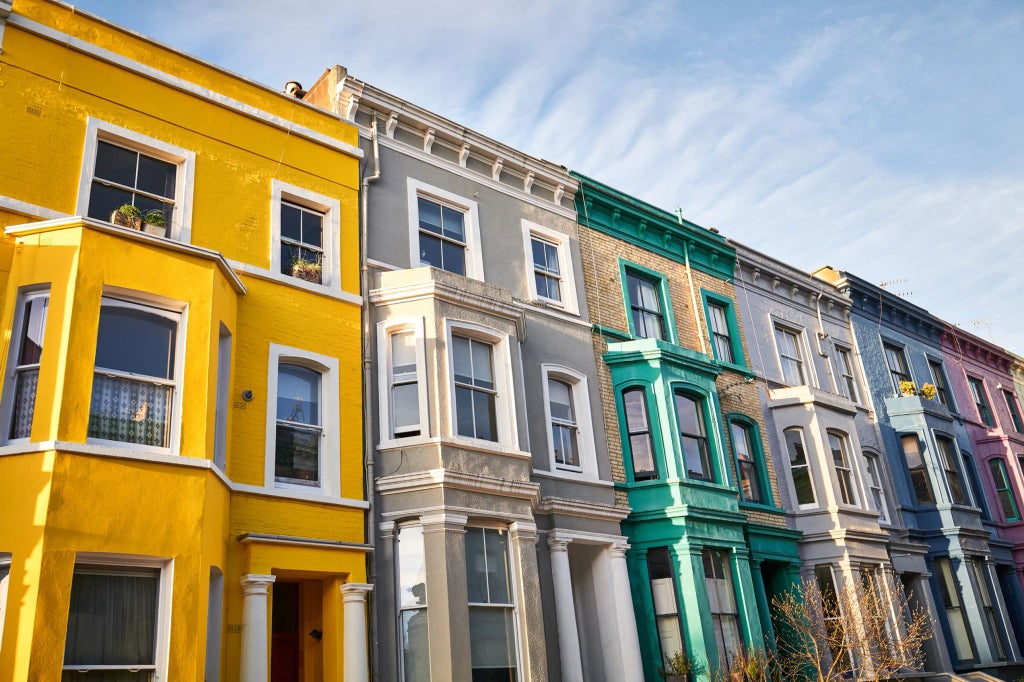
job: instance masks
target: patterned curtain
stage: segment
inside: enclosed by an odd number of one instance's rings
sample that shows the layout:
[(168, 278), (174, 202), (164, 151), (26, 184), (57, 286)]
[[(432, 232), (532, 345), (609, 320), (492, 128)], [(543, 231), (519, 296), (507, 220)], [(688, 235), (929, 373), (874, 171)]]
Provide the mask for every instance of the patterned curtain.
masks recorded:
[(13, 439), (30, 437), (34, 410), (34, 405), (38, 380), (39, 368), (23, 369), (17, 373), (15, 391), (14, 403), (9, 438)]
[(94, 377), (88, 432), (88, 437), (160, 447), (168, 447), (169, 430), (173, 387), (149, 382), (96, 373)]

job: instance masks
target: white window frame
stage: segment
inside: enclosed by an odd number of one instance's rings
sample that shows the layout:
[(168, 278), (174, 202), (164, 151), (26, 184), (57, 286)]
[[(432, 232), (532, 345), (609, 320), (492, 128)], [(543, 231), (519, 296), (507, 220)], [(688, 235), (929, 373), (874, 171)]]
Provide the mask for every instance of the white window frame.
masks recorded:
[(76, 214), (80, 216), (88, 215), (91, 189), (94, 178), (97, 149), (100, 140), (119, 145), (160, 160), (175, 164), (178, 168), (175, 179), (175, 207), (168, 225), (167, 238), (184, 243), (191, 243), (191, 235), (195, 162), (195, 152), (181, 148), (131, 130), (90, 116), (87, 122), (82, 164), (76, 209)]
[(341, 289), (340, 255), (340, 223), (341, 205), (338, 199), (274, 179), (271, 184), (271, 215), (270, 270), (284, 282), (300, 281), (313, 286), (319, 286), (315, 283), (297, 279), (281, 272), (281, 216), (282, 202), (290, 203), (323, 214), (322, 248), (323, 256), (320, 285), (337, 291)]
[[(425, 564), (426, 550), (426, 538), (421, 520), (414, 520), (396, 524), (392, 549), (394, 558), (393, 565), (394, 571), (394, 582), (396, 594), (395, 601), (395, 610), (397, 623), (399, 628), (397, 661), (399, 672), (399, 679), (404, 682), (406, 675), (404, 651), (407, 642), (405, 633), (401, 631), (403, 615), (405, 611), (412, 611), (421, 610), (427, 613), (429, 618), (429, 597), (423, 605), (409, 606), (403, 606), (401, 592), (402, 588), (401, 569), (402, 571), (400, 548), (401, 540), (400, 536), (402, 530), (410, 528), (420, 528), (421, 532), (420, 536)], [(429, 646), (427, 654), (429, 664)]]
[[(587, 378), (584, 374), (564, 366), (546, 363), (541, 365), (542, 385), (545, 414), (545, 426), (549, 457), (550, 471), (574, 472), (593, 479), (598, 478), (596, 447)], [(548, 387), (548, 379), (558, 380), (570, 387), (577, 430), (577, 444), (580, 465), (576, 467), (557, 464), (554, 455), (554, 445), (551, 430), (552, 417), (550, 411), (550, 399)]]
[[(839, 484), (844, 477), (842, 472), (846, 472), (846, 477), (853, 500), (849, 502), (843, 499), (842, 486), (836, 485), (837, 502), (845, 506), (860, 507), (862, 495), (860, 489), (859, 481), (852, 440), (847, 433), (834, 429), (827, 429), (825, 434), (829, 457), (829, 465), (834, 471), (836, 484)], [(831, 437), (834, 437), (839, 445), (839, 451), (843, 460), (843, 467), (836, 463), (835, 451), (832, 447)]]
[[(513, 393), (512, 361), (508, 336), (484, 326), (464, 321), (445, 319), (445, 354), (447, 366), (448, 401), (448, 436), (454, 440), (478, 447), (511, 451), (518, 451), (518, 432), (516, 416), (516, 403)], [(497, 442), (458, 435), (457, 427), (456, 390), (454, 376), (454, 362), (451, 354), (453, 334), (490, 344), (492, 349), (492, 370), (495, 382), (495, 407), (498, 437)]]
[[(340, 498), (340, 464), (338, 358), (277, 344), (270, 344), (269, 353), (267, 387), (265, 450), (265, 487), (336, 498)], [(276, 408), (278, 381), (278, 368), (281, 363), (300, 365), (321, 373), (321, 423), (322, 433), (320, 447), (319, 486), (304, 486), (275, 480), (276, 468)]]
[[(104, 287), (96, 317), (97, 322), (96, 341), (98, 346), (98, 323), (104, 301), (110, 300), (119, 305), (132, 308), (145, 308), (146, 312), (157, 314), (176, 321), (177, 327), (175, 342), (175, 359), (174, 376), (172, 380), (173, 390), (172, 410), (168, 448), (86, 436), (86, 443), (133, 450), (138, 452), (160, 454), (180, 454), (180, 438), (183, 413), (184, 371), (187, 330), (187, 305), (158, 295), (115, 287)], [(96, 375), (95, 351), (92, 360), (92, 376)]]
[[(508, 535), (509, 550), (508, 565), (509, 591), (513, 601), (509, 604), (495, 603), (467, 602), (467, 620), (468, 618), (468, 608), (472, 606), (509, 609), (512, 614), (514, 641), (514, 649), (516, 657), (516, 676), (517, 682), (523, 680), (524, 656), (523, 646), (521, 641), (519, 603), (521, 598), (518, 591), (518, 579), (515, 559), (519, 552), (519, 548), (512, 536), (512, 529), (506, 524), (481, 520), (465, 527), (466, 533), (475, 530), (504, 530)], [(471, 647), (471, 643), (467, 641), (466, 644)], [(466, 559), (468, 569), (468, 555)], [(484, 546), (486, 553), (486, 542)]]
[[(551, 229), (530, 221), (523, 219), (522, 226), (526, 264), (526, 278), (530, 301), (539, 301), (548, 306), (559, 308), (570, 314), (578, 314), (578, 303), (571, 256), (570, 235)], [(535, 238), (556, 247), (558, 253), (560, 288), (563, 300), (559, 301), (542, 296), (537, 292), (535, 278), (535, 265), (533, 260), (532, 241)]]
[[(77, 552), (75, 558), (75, 566), (84, 565), (106, 566), (114, 569), (155, 568), (160, 570), (157, 605), (157, 617), (155, 637), (156, 647), (154, 655), (155, 668), (152, 678), (153, 682), (163, 682), (169, 679), (169, 644), (171, 625), (172, 594), (174, 579), (174, 560), (170, 558), (155, 557), (140, 555)], [(77, 666), (69, 666), (68, 669), (81, 669)], [(72, 586), (68, 583), (68, 596)]]
[[(888, 503), (888, 496), (885, 479), (883, 474), (881, 457), (877, 452), (870, 450), (862, 450), (868, 482), (868, 491), (872, 503), (877, 507), (880, 500), (881, 508), (876, 509), (880, 514), (879, 523), (887, 525), (891, 525)], [(877, 489), (879, 500), (874, 500), (874, 493)]]
[[(812, 387), (816, 385), (812, 367), (813, 363), (808, 359), (812, 357), (808, 353), (804, 343), (804, 329), (776, 319), (773, 323), (773, 331), (772, 338), (776, 351), (776, 358), (779, 364), (781, 383), (788, 386), (808, 385)], [(794, 358), (798, 363), (802, 384), (791, 384), (786, 375), (782, 350), (779, 346), (778, 333), (788, 334), (793, 336), (796, 351), (799, 357)]]
[[(21, 350), (20, 342), (25, 322), (25, 315), (29, 301), (37, 299), (50, 299), (49, 284), (44, 287), (29, 287), (18, 291), (15, 313), (12, 326), (12, 334), (9, 344), (5, 375), (3, 382), (3, 396), (0, 402), (0, 414), (4, 415), (1, 421), (3, 430), (0, 434), (0, 443), (12, 444), (29, 442), (30, 437), (20, 438), (9, 438), (15, 405), (16, 379), (18, 366), (17, 357)], [(43, 332), (45, 338), (49, 314), (48, 310)]]
[[(804, 427), (797, 425), (782, 428), (781, 433), (782, 437), (781, 441), (785, 447), (784, 453), (786, 466), (788, 473), (788, 480), (792, 493), (792, 503), (800, 510), (819, 508), (820, 502), (814, 478), (815, 470), (811, 465), (813, 457), (807, 446), (807, 440)], [(797, 498), (795, 482), (793, 475), (793, 467), (790, 457), (788, 444), (786, 440), (786, 433), (791, 431), (798, 433), (800, 441), (804, 451), (805, 465), (810, 484), (812, 494), (815, 499), (811, 502), (801, 504)]]
[[(377, 324), (378, 396), (378, 407), (380, 431), (379, 435), (380, 441), (379, 447), (392, 447), (397, 441), (405, 442), (411, 439), (429, 439), (429, 427), (425, 347), (425, 325), (423, 317), (415, 316), (390, 318)], [(392, 372), (391, 351), (391, 338), (394, 334), (411, 332), (414, 336), (417, 371), (419, 420), (419, 435), (395, 437), (392, 430), (391, 379)]]
[[(846, 397), (856, 404), (861, 404), (859, 383), (857, 377), (856, 365), (852, 348), (843, 344), (836, 343), (833, 347), (834, 351), (833, 357), (834, 377), (838, 394)], [(845, 369), (844, 367), (844, 356), (847, 360)], [(849, 374), (845, 373), (844, 369), (848, 370)]]
[(407, 182), (408, 200), (410, 268), (421, 267), (419, 256), (419, 234), (418, 199), (422, 197), (447, 205), (457, 210), (463, 211), (465, 215), (465, 230), (466, 246), (465, 261), (466, 269), (465, 276), (483, 281), (484, 275), (479, 224), (479, 212), (477, 202), (409, 177)]

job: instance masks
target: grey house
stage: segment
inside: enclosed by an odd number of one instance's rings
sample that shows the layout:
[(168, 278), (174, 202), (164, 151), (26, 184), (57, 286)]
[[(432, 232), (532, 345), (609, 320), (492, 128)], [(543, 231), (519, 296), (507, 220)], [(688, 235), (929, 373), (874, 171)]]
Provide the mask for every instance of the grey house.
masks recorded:
[(563, 168), (523, 154), (349, 76), (342, 67), (334, 67), (309, 89), (306, 100), (332, 109), (358, 126), (364, 152), (363, 217), (366, 226), (365, 259), (369, 303), (366, 348), (369, 367), (370, 453), (374, 463), (375, 641), (377, 676), (383, 680), (639, 680), (639, 651), (619, 524), (630, 510), (615, 502), (578, 246), (574, 194), (578, 185)]

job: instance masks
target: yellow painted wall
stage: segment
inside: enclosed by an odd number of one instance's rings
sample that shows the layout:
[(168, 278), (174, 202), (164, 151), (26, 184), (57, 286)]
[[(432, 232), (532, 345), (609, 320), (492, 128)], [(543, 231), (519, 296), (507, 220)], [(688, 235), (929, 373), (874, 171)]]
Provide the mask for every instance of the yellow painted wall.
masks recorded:
[[(0, 648), (0, 680), (58, 679), (76, 552), (144, 555), (174, 560), (169, 680), (203, 679), (210, 566), (224, 572), (223, 680), (238, 680), (241, 575), (258, 571), (322, 583), (320, 610), (307, 605), (307, 624), (323, 620), (324, 646), (341, 645), (343, 621), (339, 588), (343, 581), (365, 581), (365, 555), (358, 549), (238, 542), (241, 534), (269, 534), (362, 544), (365, 510), (231, 490), (205, 461), (213, 458), (219, 328), (222, 323), (233, 333), (232, 370), (228, 417), (228, 478), (239, 484), (263, 487), (268, 400), (267, 378), (270, 343), (338, 358), (339, 413), (325, 416), (327, 428), (338, 429), (341, 497), (363, 499), (359, 304), (289, 285), (257, 273), (269, 268), (271, 252), (271, 183), (276, 179), (340, 201), (342, 291), (358, 296), (358, 159), (305, 136), (301, 127), (355, 147), (357, 130), (330, 114), (47, 0), (15, 0), (14, 13), (158, 70), (277, 117), (275, 126), (77, 49), (74, 40), (49, 39), (7, 24), (0, 58), (0, 196), (30, 205), (27, 211), (0, 210), (0, 229), (40, 220), (30, 206), (74, 215), (79, 191), (87, 122), (93, 117), (196, 153), (190, 242), (246, 266), (241, 294), (214, 260), (129, 235), (108, 233), (76, 219), (35, 226), (29, 234), (0, 236), (0, 371), (6, 371), (17, 294), (26, 287), (49, 287), (50, 299), (31, 440), (79, 443), (37, 453), (0, 447), (0, 551), (13, 554), (7, 619)], [(187, 310), (178, 334), (185, 334), (180, 447), (172, 456), (148, 461), (111, 447), (89, 455), (85, 446), (101, 294), (112, 289), (162, 298)], [(305, 672), (339, 680), (343, 656), (333, 651)], [(247, 404), (238, 397), (251, 388), (256, 398)]]

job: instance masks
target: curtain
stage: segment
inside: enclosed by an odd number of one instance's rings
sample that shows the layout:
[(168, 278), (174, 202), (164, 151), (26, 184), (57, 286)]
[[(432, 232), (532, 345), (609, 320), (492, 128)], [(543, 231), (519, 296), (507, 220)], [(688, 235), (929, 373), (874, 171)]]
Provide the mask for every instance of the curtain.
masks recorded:
[(88, 437), (160, 447), (169, 447), (168, 441), (173, 387), (165, 385), (96, 373), (94, 377), (88, 432)]

